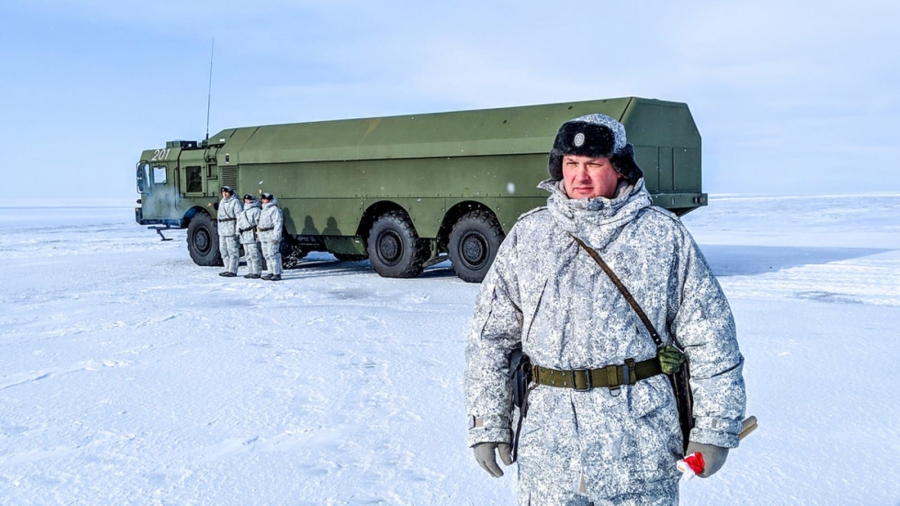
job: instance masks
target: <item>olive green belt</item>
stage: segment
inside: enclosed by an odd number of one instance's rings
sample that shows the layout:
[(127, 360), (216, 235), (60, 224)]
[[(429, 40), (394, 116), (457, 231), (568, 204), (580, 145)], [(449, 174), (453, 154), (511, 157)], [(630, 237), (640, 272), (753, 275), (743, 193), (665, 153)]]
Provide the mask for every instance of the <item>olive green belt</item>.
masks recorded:
[(538, 384), (557, 387), (573, 388), (579, 391), (586, 391), (592, 388), (606, 387), (614, 390), (623, 385), (631, 385), (639, 381), (662, 373), (658, 358), (654, 358), (636, 363), (633, 359), (626, 360), (624, 365), (610, 365), (602, 368), (573, 370), (556, 370), (534, 365), (531, 372), (533, 381)]

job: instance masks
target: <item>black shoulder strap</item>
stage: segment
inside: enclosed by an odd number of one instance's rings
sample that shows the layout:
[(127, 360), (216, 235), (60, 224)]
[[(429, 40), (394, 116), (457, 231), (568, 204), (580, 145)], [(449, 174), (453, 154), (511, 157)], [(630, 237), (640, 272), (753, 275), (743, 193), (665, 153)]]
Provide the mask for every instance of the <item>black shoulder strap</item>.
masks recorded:
[(632, 295), (616, 275), (595, 250), (586, 245), (581, 239), (570, 233), (572, 237), (595, 261), (608, 276), (631, 306), (646, 327), (658, 348), (663, 346), (662, 341), (652, 323)]

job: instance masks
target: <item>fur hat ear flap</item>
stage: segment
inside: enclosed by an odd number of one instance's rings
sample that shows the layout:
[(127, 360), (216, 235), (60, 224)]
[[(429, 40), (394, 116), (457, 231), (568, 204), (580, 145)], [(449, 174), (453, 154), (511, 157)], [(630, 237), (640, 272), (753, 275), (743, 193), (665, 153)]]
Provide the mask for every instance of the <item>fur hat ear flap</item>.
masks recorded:
[(549, 173), (552, 180), (556, 181), (560, 181), (563, 179), (562, 170), (562, 162), (563, 154), (559, 151), (554, 149), (549, 155), (548, 168)]
[(627, 181), (632, 184), (636, 184), (639, 179), (643, 177), (642, 171), (635, 161), (634, 154), (634, 150), (632, 144), (628, 143), (620, 150), (610, 157), (610, 161), (614, 167), (623, 177)]

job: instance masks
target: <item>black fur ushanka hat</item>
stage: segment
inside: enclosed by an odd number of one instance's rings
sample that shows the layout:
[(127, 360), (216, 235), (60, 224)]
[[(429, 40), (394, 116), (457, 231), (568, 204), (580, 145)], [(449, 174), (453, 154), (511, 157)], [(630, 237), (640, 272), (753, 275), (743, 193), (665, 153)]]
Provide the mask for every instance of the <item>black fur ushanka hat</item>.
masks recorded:
[(562, 159), (564, 155), (573, 155), (609, 158), (614, 167), (628, 182), (634, 184), (644, 175), (634, 159), (633, 146), (626, 141), (625, 129), (619, 122), (608, 116), (600, 114), (591, 114), (567, 121), (559, 129), (549, 158), (548, 169), (551, 178), (557, 181), (562, 180)]

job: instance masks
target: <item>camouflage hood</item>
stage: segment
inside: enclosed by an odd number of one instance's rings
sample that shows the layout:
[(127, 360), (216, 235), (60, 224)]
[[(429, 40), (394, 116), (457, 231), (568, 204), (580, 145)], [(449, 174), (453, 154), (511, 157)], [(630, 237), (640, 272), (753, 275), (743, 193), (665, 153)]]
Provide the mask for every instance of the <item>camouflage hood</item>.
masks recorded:
[(617, 188), (615, 197), (611, 199), (600, 197), (585, 199), (570, 199), (564, 191), (563, 182), (550, 179), (543, 181), (538, 187), (550, 192), (547, 207), (556, 223), (565, 231), (576, 235), (596, 249), (603, 249), (618, 232), (619, 228), (632, 221), (640, 211), (652, 205), (652, 200), (642, 177), (635, 185), (621, 179)]

